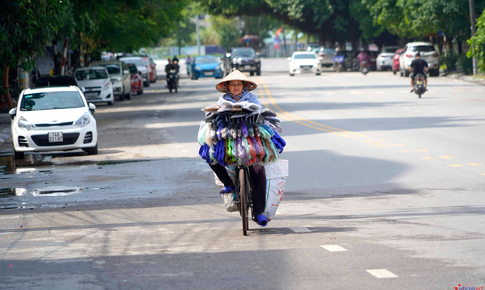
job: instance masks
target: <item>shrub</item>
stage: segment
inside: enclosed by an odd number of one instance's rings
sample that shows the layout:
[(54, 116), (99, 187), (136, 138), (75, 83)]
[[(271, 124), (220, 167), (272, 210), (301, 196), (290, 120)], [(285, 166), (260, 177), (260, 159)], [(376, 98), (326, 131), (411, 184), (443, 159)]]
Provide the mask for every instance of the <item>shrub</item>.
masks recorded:
[(472, 58), (467, 57), (466, 53), (464, 53), (457, 56), (456, 67), (458, 73), (469, 75), (473, 74), (473, 63)]

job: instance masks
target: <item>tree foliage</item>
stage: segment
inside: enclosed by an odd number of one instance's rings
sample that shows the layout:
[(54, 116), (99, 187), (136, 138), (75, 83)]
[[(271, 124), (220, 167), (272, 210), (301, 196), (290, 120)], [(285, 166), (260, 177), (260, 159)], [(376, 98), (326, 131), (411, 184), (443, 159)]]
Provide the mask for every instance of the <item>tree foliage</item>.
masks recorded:
[(480, 72), (485, 73), (485, 11), (484, 9), (482, 15), (478, 18), (477, 23), (477, 31), (476, 35), (469, 40), (468, 43), (470, 45), (470, 49), (468, 53), (468, 57), (476, 57), (478, 61), (478, 68)]
[(71, 8), (69, 0), (3, 0), (0, 12), (0, 64), (2, 67), (7, 66), (15, 67), (18, 65), (28, 68), (32, 65), (36, 54), (43, 52), (47, 43), (53, 40), (59, 31), (72, 16), (70, 8)]

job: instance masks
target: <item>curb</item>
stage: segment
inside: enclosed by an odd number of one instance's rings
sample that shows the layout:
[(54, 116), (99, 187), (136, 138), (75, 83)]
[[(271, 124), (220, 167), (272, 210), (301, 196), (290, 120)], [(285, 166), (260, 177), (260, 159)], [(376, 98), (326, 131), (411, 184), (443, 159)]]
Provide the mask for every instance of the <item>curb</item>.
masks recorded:
[(485, 76), (471, 76), (456, 74), (449, 74), (451, 75), (446, 75), (447, 78), (450, 78), (459, 80), (467, 82), (474, 83), (485, 86)]

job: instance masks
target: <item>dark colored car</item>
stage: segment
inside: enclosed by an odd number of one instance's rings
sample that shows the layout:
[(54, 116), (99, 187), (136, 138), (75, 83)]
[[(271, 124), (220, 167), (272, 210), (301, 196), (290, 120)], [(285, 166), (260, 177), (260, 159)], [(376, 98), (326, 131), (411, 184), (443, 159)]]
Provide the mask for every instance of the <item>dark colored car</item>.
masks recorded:
[(79, 87), (77, 82), (74, 76), (52, 76), (48, 77), (40, 78), (36, 83), (36, 87), (51, 87), (70, 86), (75, 86)]
[(252, 77), (256, 72), (256, 76), (261, 74), (261, 63), (254, 49), (250, 47), (240, 47), (238, 48), (233, 48), (231, 52), (225, 55), (224, 62), (224, 72), (226, 76), (231, 72), (236, 69), (242, 72), (249, 72)]

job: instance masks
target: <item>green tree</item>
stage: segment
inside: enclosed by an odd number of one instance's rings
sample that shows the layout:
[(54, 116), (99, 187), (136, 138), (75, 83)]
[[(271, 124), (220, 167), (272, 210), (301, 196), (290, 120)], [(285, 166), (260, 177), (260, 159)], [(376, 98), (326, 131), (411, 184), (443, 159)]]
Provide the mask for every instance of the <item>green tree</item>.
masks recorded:
[(242, 36), (241, 33), (240, 28), (242, 28), (242, 24), (235, 18), (229, 18), (222, 16), (212, 16), (209, 20), (211, 23), (211, 29), (216, 32), (219, 36), (220, 41), (220, 45), (229, 51), (232, 47), (237, 47), (239, 38)]
[(53, 40), (59, 30), (67, 23), (72, 20), (71, 5), (70, 0), (3, 0), (0, 12), (0, 66), (3, 71), (3, 80), (4, 92), (9, 108), (13, 107), (8, 88), (8, 73), (9, 67), (15, 67), (20, 66), (26, 69), (30, 69), (35, 61), (35, 56), (44, 52), (46, 44)]
[(478, 61), (478, 69), (481, 73), (485, 73), (485, 9), (477, 20), (477, 32), (475, 36), (468, 40), (468, 44), (470, 45), (470, 49), (467, 54), (468, 57), (476, 57)]

